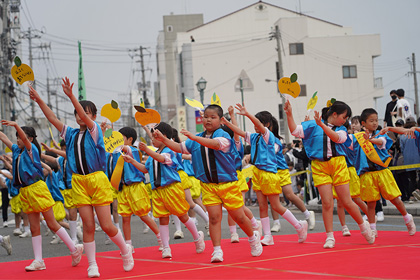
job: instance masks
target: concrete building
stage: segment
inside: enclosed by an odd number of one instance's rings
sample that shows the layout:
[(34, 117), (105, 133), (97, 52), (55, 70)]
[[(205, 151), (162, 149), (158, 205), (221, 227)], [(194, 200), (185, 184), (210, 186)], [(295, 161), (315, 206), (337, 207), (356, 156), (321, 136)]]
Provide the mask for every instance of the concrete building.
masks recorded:
[[(240, 73), (245, 72), (253, 86), (252, 90), (244, 92), (244, 102), (249, 112), (254, 114), (263, 110), (270, 111), (280, 122), (282, 136), (285, 132), (282, 123), (283, 114), (282, 101), (277, 89), (277, 73), (276, 66), (278, 59), (276, 39), (272, 35), (277, 25), (281, 35), (281, 52), (283, 76), (289, 77), (293, 73), (298, 73), (298, 81), (302, 89), (300, 96), (291, 101), (296, 122), (301, 122), (307, 113), (306, 106), (314, 92), (318, 91), (318, 103), (314, 110), (321, 110), (329, 99), (334, 98), (348, 103), (355, 114), (359, 114), (365, 107), (374, 107), (374, 98), (383, 96), (381, 79), (374, 76), (374, 58), (381, 54), (380, 38), (379, 34), (355, 35), (350, 27), (345, 27), (260, 1), (227, 15), (183, 32), (177, 32), (170, 49), (176, 62), (177, 68), (166, 68), (166, 80), (159, 74), (158, 79), (161, 88), (167, 82), (170, 71), (176, 71), (176, 90), (169, 92), (171, 100), (161, 90), (159, 99), (162, 107), (175, 101), (177, 106), (185, 106), (184, 99), (188, 97), (200, 100), (195, 84), (202, 77), (208, 82), (204, 95), (204, 103), (208, 105), (214, 92), (220, 97), (223, 109), (227, 110), (228, 106), (241, 102), (241, 94), (236, 87)], [(187, 129), (194, 132), (196, 127), (194, 109), (187, 105)], [(245, 126), (248, 131), (253, 131), (253, 125), (247, 119)], [(158, 56), (159, 69), (163, 63), (162, 58)], [(165, 47), (159, 37), (158, 47)], [(192, 36), (195, 41), (191, 42)]]

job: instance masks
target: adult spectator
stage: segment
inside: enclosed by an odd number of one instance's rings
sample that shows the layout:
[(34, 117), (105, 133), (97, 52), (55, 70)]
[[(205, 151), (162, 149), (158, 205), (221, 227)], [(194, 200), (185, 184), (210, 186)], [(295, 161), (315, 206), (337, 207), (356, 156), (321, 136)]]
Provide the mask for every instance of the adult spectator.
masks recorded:
[(405, 93), (403, 89), (398, 89), (397, 92), (398, 99), (397, 104), (397, 119), (401, 119), (405, 120), (408, 117), (412, 116), (410, 105), (408, 101), (404, 98)]
[(391, 90), (390, 92), (390, 96), (392, 100), (388, 103), (387, 102), (386, 108), (384, 120), (384, 127), (389, 126), (394, 126), (394, 124), (392, 120), (393, 117), (391, 113), (396, 112), (397, 112), (397, 98), (398, 98), (396, 90)]

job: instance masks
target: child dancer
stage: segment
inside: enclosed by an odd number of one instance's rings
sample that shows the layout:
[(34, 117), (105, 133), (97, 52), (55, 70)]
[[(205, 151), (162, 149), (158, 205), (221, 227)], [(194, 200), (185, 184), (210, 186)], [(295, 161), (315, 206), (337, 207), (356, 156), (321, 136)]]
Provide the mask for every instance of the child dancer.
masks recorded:
[[(189, 218), (187, 214), (189, 207), (188, 203), (185, 199), (185, 194), (182, 186), (180, 177), (176, 170), (179, 163), (176, 156), (164, 143), (153, 137), (152, 140), (154, 147), (159, 149), (155, 152), (151, 150), (143, 143), (139, 143), (139, 149), (145, 152), (150, 156), (145, 165), (142, 164), (129, 155), (124, 155), (124, 160), (132, 164), (138, 169), (144, 173), (149, 173), (152, 186), (153, 215), (159, 219), (160, 224), (159, 228), (163, 245), (162, 258), (172, 258), (171, 250), (169, 246), (169, 215), (176, 215), (184, 224), (192, 234), (196, 248), (196, 253), (201, 253), (205, 250), (204, 235), (202, 231), (197, 232), (197, 229), (193, 220)], [(160, 130), (169, 140), (172, 136), (172, 126), (162, 122), (155, 128)]]
[[(388, 168), (374, 162), (376, 160), (371, 157), (368, 157), (360, 146), (356, 137), (352, 137), (352, 143), (350, 149), (357, 147), (357, 155), (356, 168), (360, 177), (361, 191), (361, 199), (367, 202), (368, 210), (368, 219), (372, 230), (377, 234), (376, 226), (375, 213), (376, 201), (380, 200), (380, 196), (394, 204), (403, 217), (408, 230), (409, 235), (413, 235), (417, 232), (412, 215), (407, 213), (404, 203), (400, 199), (401, 193), (391, 172)], [(379, 157), (382, 163), (386, 162), (390, 157), (388, 150), (391, 146), (393, 142), (387, 135), (380, 135), (377, 130), (378, 126), (378, 116), (376, 111), (372, 108), (366, 108), (361, 115), (361, 123), (367, 133), (363, 136), (372, 143), (376, 153)], [(381, 131), (382, 132), (389, 130), (398, 133), (399, 129), (389, 128)]]
[(337, 100), (331, 107), (327, 107), (322, 110), (322, 118), (316, 110), (314, 120), (306, 121), (300, 125), (296, 125), (293, 116), (291, 104), (287, 101), (284, 109), (286, 113), (290, 132), (295, 136), (303, 139), (305, 150), (311, 162), (314, 183), (320, 193), (322, 201), (322, 212), (327, 238), (323, 248), (333, 248), (335, 244), (333, 229), (333, 210), (334, 206), (333, 199), (332, 186), (334, 186), (338, 197), (342, 202), (347, 211), (359, 225), (362, 234), (369, 244), (373, 244), (375, 239), (369, 226), (368, 222), (364, 222), (358, 207), (351, 198), (349, 188), (349, 183), (350, 179), (345, 160), (346, 151), (347, 129), (343, 126), (351, 113), (351, 108), (346, 104)]
[(13, 144), (4, 133), (0, 132), (0, 140), (13, 152), (13, 170), (14, 176), (13, 181), (13, 185), (18, 186), (21, 196), (23, 211), (28, 214), (32, 236), (32, 242), (35, 259), (30, 265), (25, 267), (25, 270), (30, 271), (42, 270), (47, 269), (42, 258), (42, 237), (40, 234), (40, 213), (42, 213), (50, 229), (59, 236), (70, 250), (72, 258), (72, 266), (77, 266), (80, 262), (83, 250), (83, 245), (79, 245), (75, 246), (65, 229), (60, 226), (55, 219), (52, 208), (55, 204), (46, 184), (42, 180), (43, 174), (40, 159), (40, 147), (36, 139), (36, 135), (35, 130), (31, 127), (19, 127), (16, 122), (1, 120), (3, 125), (11, 126), (15, 128), (17, 132), (17, 144)]
[(210, 235), (214, 248), (212, 255), (211, 262), (223, 262), (223, 252), (221, 248), (221, 234), (222, 204), (235, 221), (247, 235), (251, 248), (251, 256), (258, 256), (262, 254), (262, 247), (260, 241), (260, 236), (258, 232), (254, 232), (250, 221), (246, 216), (243, 209), (244, 203), (240, 192), (238, 179), (235, 167), (235, 149), (233, 140), (221, 127), (221, 119), (223, 115), (223, 109), (217, 105), (210, 105), (204, 110), (203, 123), (205, 128), (204, 132), (195, 135), (185, 130), (180, 131), (190, 139), (180, 144), (172, 141), (162, 134), (159, 130), (155, 130), (154, 136), (157, 140), (161, 141), (169, 148), (175, 152), (186, 154), (191, 154), (194, 171), (197, 177), (201, 182), (203, 197), (203, 203), (208, 210), (210, 223)]
[(69, 167), (73, 174), (72, 179), (72, 185), (73, 201), (78, 209), (83, 222), (83, 236), (84, 246), (89, 263), (88, 272), (88, 277), (99, 277), (98, 267), (96, 263), (94, 234), (95, 232), (94, 207), (102, 228), (110, 237), (113, 242), (120, 248), (123, 261), (123, 267), (125, 271), (130, 271), (134, 268), (134, 263), (132, 255), (132, 247), (126, 244), (121, 233), (112, 222), (109, 205), (112, 201), (112, 196), (110, 187), (110, 183), (104, 171), (106, 165), (105, 160), (105, 150), (102, 133), (99, 125), (95, 122), (97, 109), (95, 105), (89, 101), (83, 101), (79, 102), (72, 92), (73, 83), (72, 85), (68, 78), (64, 78), (62, 86), (64, 92), (70, 99), (75, 109), (75, 114), (76, 122), (80, 125), (80, 129), (75, 129), (63, 124), (39, 96), (37, 92), (31, 87), (29, 92), (31, 99), (35, 101), (40, 107), (46, 117), (60, 132), (67, 145), (67, 151), (66, 153)]
[[(308, 225), (307, 221), (298, 221), (290, 211), (281, 205), (278, 195), (282, 192), (280, 182), (281, 178), (283, 185), (288, 185), (290, 180), (290, 175), (287, 169), (288, 182), (283, 174), (281, 177), (277, 175), (277, 153), (281, 153), (281, 146), (276, 142), (274, 134), (269, 129), (271, 122), (271, 114), (267, 112), (268, 114), (261, 112), (254, 116), (249, 113), (241, 104), (236, 104), (236, 108), (239, 112), (238, 114), (248, 117), (253, 123), (257, 133), (244, 132), (239, 128), (226, 121), (223, 122), (231, 128), (234, 132), (243, 137), (247, 143), (251, 144), (251, 163), (255, 165), (253, 179), (253, 188), (257, 195), (259, 205), (260, 215), (264, 237), (261, 243), (266, 246), (270, 245), (274, 245), (274, 243), (270, 228), (270, 221), (268, 215), (268, 199), (273, 209), (294, 226), (298, 234), (298, 242), (302, 243), (306, 240)], [(268, 116), (269, 120), (265, 120), (264, 115)]]

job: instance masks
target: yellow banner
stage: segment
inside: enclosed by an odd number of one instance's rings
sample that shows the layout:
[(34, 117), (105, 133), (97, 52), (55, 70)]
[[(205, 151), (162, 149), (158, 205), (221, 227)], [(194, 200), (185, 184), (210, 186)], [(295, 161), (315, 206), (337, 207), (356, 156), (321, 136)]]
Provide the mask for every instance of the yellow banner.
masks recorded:
[(382, 161), (375, 149), (370, 141), (366, 140), (363, 135), (366, 133), (364, 132), (361, 132), (354, 134), (360, 146), (366, 155), (368, 159), (377, 164), (381, 166), (387, 168), (392, 158), (388, 158), (385, 163), (383, 162)]

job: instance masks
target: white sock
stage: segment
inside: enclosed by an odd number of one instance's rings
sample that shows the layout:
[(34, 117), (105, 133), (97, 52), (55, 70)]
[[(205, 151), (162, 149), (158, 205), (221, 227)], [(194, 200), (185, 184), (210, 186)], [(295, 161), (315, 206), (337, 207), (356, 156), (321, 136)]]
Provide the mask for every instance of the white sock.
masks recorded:
[(35, 260), (40, 261), (42, 261), (42, 237), (41, 235), (37, 235), (39, 236), (32, 237), (32, 243)]
[(237, 232), (236, 227), (236, 225), (232, 225), (234, 226), (229, 226), (230, 233), (232, 234)]
[(270, 221), (269, 217), (265, 217), (260, 219), (262, 224), (262, 228), (263, 230), (264, 236), (267, 235), (271, 235), (270, 225)]
[(213, 249), (214, 247), (214, 251), (221, 251), (221, 246), (214, 246)]
[(126, 244), (132, 245), (132, 240), (126, 240)]
[(196, 217), (190, 217), (190, 218), (194, 223), (195, 225), (197, 222), (197, 221)]
[(72, 240), (65, 229), (62, 227), (60, 227), (60, 228), (56, 233), (60, 238), (66, 245), (69, 249), (71, 253), (75, 252), (76, 250), (76, 248)]
[(176, 229), (176, 231), (182, 231), (181, 228), (181, 223), (178, 217), (174, 215), (173, 214), (173, 218)]
[(96, 265), (96, 246), (95, 241), (91, 241), (93, 242), (87, 242), (89, 243), (84, 242), (84, 250), (86, 254), (88, 260), (89, 266), (94, 265)]
[[(30, 226), (24, 226), (24, 232), (29, 232), (30, 234)], [(47, 228), (48, 230), (48, 227)]]
[(4, 236), (0, 235), (0, 243), (3, 243), (3, 237)]
[(364, 221), (363, 223), (358, 225), (360, 229), (361, 232), (365, 232), (363, 231), (367, 230)]
[(281, 216), (285, 219), (292, 225), (294, 226), (294, 228), (298, 230), (299, 229), (302, 227), (298, 220), (295, 217), (292, 212), (291, 212), (287, 209), (283, 215)]
[(280, 220), (278, 219), (277, 219), (272, 222), (275, 224), (280, 224)]
[(307, 210), (306, 209), (303, 213), (305, 217), (305, 219), (309, 219), (310, 217), (310, 212)]
[(256, 219), (255, 220), (255, 216), (254, 218), (253, 216), (251, 220), (250, 218), (251, 224), (253, 228), (254, 229), (258, 228), (258, 223)]
[(331, 238), (335, 240), (334, 236), (334, 232), (328, 232), (326, 233), (327, 237), (327, 238)]
[(248, 236), (248, 241), (251, 242), (255, 241), (256, 239), (256, 237), (254, 233), (250, 236)]
[(200, 238), (199, 237), (198, 232), (195, 224), (193, 220), (189, 219), (184, 223), (184, 224), (191, 233), (195, 242), (196, 241)]
[(372, 230), (376, 230), (376, 223), (370, 223), (370, 227)]
[(404, 220), (406, 224), (410, 222), (411, 221), (411, 217), (410, 214), (407, 213), (404, 217), (403, 215)]
[(122, 255), (126, 255), (129, 252), (126, 244), (120, 230), (118, 230), (117, 234), (114, 236), (109, 238), (119, 247)]
[(169, 248), (169, 225), (159, 225), (159, 227), (162, 243), (164, 248)]
[(206, 213), (197, 203), (193, 209), (205, 222), (207, 225), (209, 222), (208, 213)]
[(70, 238), (73, 240), (76, 240), (77, 238), (77, 221), (69, 221), (70, 234)]

